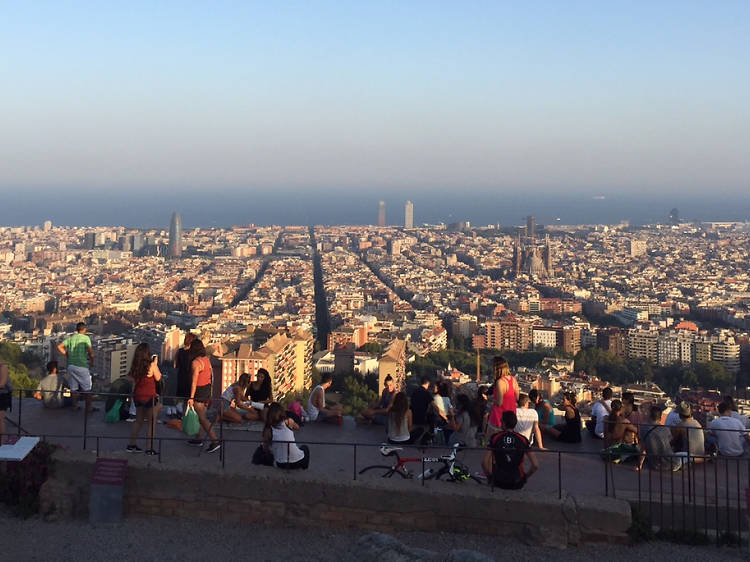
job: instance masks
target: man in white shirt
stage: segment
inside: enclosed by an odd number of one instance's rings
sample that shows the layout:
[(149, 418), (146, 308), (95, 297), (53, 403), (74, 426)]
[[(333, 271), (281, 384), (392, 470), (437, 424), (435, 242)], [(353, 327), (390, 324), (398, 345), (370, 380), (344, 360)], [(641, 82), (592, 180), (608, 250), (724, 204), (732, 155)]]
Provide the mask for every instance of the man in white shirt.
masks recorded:
[[(529, 442), (536, 444), (539, 449), (544, 449), (541, 433), (539, 426), (539, 421), (538, 414), (532, 406), (528, 395), (524, 394), (520, 394), (517, 404), (516, 417), (517, 415), (517, 423), (514, 429), (515, 432), (524, 436)], [(532, 442), (532, 432), (534, 436), (534, 440)]]
[(613, 392), (610, 387), (607, 387), (602, 390), (602, 400), (596, 402), (592, 409), (592, 421), (595, 420), (594, 430), (592, 436), (600, 439), (604, 439), (604, 418), (609, 415)]
[(744, 454), (744, 441), (750, 442), (750, 435), (740, 421), (730, 415), (732, 411), (727, 403), (722, 402), (718, 407), (720, 416), (711, 421), (708, 427), (711, 432), (711, 441), (717, 444), (720, 455), (736, 457)]

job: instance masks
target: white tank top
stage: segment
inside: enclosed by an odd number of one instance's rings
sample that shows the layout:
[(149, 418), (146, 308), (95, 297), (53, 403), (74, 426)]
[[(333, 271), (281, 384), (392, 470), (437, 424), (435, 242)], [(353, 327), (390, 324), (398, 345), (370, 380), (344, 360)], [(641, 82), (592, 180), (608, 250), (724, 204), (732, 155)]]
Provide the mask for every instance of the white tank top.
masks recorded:
[(319, 413), (319, 409), (313, 405), (313, 397), (319, 388), (323, 394), (323, 407), (325, 407), (325, 391), (321, 385), (317, 385), (313, 390), (309, 397), (308, 404), (308, 413), (310, 420), (314, 421), (317, 420)]
[(408, 426), (408, 417), (407, 413), (405, 413), (398, 427), (396, 425), (395, 420), (395, 416), (391, 414), (388, 415), (388, 438), (393, 441), (408, 441), (410, 438), (410, 434)]
[(230, 403), (234, 400), (234, 384), (232, 384), (223, 392), (221, 396), (223, 400), (224, 400)]

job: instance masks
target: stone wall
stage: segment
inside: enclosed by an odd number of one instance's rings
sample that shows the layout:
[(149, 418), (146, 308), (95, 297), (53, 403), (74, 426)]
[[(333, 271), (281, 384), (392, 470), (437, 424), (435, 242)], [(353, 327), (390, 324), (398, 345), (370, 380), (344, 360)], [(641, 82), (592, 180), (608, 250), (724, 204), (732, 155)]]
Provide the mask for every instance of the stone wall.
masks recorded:
[[(217, 469), (209, 471), (188, 466), (174, 467), (131, 456), (124, 491), (125, 515), (156, 516), (345, 528), (390, 532), (408, 530), (455, 532), (514, 536), (534, 543), (561, 547), (596, 541), (627, 542), (626, 531), (630, 524), (630, 508), (627, 502), (599, 496), (574, 496), (563, 493), (563, 498), (532, 492), (495, 490), (469, 482), (458, 484), (434, 481), (424, 488), (416, 481), (398, 479), (355, 481), (343, 476), (324, 480), (310, 476), (303, 471), (286, 472), (270, 467), (252, 467), (241, 473)], [(57, 452), (55, 475), (43, 485), (41, 496), (42, 513), (48, 520), (87, 517), (91, 477), (95, 459), (85, 453)]]

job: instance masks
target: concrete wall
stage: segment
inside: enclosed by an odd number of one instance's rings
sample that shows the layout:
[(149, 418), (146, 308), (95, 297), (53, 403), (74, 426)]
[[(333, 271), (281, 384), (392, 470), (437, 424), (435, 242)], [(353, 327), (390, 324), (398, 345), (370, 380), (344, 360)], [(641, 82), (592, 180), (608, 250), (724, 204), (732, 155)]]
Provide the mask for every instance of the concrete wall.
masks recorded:
[[(456, 484), (436, 482), (425, 488), (416, 481), (402, 479), (355, 481), (343, 475), (325, 481), (310, 477), (303, 471), (287, 473), (275, 468), (253, 466), (243, 473), (219, 470), (207, 471), (188, 466), (174, 467), (130, 456), (124, 494), (125, 516), (139, 515), (345, 528), (391, 532), (405, 530), (455, 532), (514, 536), (534, 543), (561, 547), (589, 542), (627, 542), (626, 531), (630, 524), (630, 508), (627, 502), (599, 496), (575, 496), (564, 494), (561, 500), (554, 495), (530, 492), (494, 490), (471, 482)], [(56, 452), (55, 474), (41, 489), (42, 514), (49, 520), (87, 517), (91, 477), (95, 459), (88, 453)]]

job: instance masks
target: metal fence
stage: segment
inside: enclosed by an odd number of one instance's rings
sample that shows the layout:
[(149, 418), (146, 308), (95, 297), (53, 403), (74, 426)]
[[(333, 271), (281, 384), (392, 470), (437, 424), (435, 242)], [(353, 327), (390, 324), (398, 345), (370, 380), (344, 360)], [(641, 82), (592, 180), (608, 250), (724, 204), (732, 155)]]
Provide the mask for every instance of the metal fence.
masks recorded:
[[(750, 499), (750, 458), (703, 455), (654, 455), (655, 460), (682, 465), (680, 470), (635, 469), (632, 464), (614, 464), (603, 452), (551, 449), (531, 449), (548, 472), (547, 491), (561, 499), (566, 491), (577, 486), (587, 493), (623, 499), (629, 502), (633, 508), (634, 528), (638, 527), (643, 538), (654, 536), (681, 541), (746, 547), (750, 531), (747, 518)], [(217, 461), (225, 469), (227, 456), (236, 451), (246, 455), (248, 445), (254, 447), (262, 443), (262, 438), (230, 437), (224, 432), (223, 412), (224, 404), (221, 398), (214, 398), (212, 419), (221, 447)], [(68, 433), (45, 432), (37, 435), (44, 440), (81, 440), (82, 450), (89, 450), (94, 443), (97, 457), (102, 453), (102, 442), (125, 440), (129, 437), (91, 433), (89, 429), (90, 416), (84, 405), (80, 432)], [(305, 440), (297, 444), (349, 450), (341, 456), (342, 468), (350, 457), (352, 480), (362, 479), (362, 453), (383, 446), (378, 443), (315, 441)], [(441, 458), (446, 456), (447, 445), (406, 445), (407, 449), (418, 451), (407, 460), (418, 468), (410, 473), (423, 487), (427, 478), (421, 478), (432, 465), (443, 463)], [(20, 436), (30, 433), (23, 429), (23, 396), (34, 392), (27, 389), (16, 389), (14, 401), (16, 418), (5, 417), (15, 429), (6, 433)], [(601, 466), (601, 479), (579, 484), (576, 467), (564, 466), (573, 462), (589, 462), (596, 458)], [(177, 437), (154, 436), (154, 440), (158, 445), (156, 460), (160, 463), (167, 459), (165, 444), (185, 441), (185, 435)], [(461, 447), (461, 455), (484, 454), (488, 449)], [(98, 397), (130, 398), (128, 394), (96, 393)], [(371, 471), (367, 474), (385, 475), (390, 467), (386, 464), (378, 464), (383, 471)], [(395, 457), (377, 457), (381, 463), (396, 462)], [(549, 483), (550, 467), (554, 467), (555, 482)], [(182, 397), (162, 397), (167, 401), (183, 401)], [(491, 477), (488, 490), (495, 492)]]

